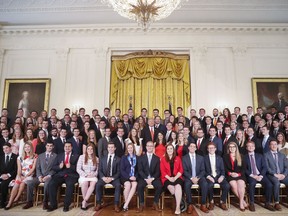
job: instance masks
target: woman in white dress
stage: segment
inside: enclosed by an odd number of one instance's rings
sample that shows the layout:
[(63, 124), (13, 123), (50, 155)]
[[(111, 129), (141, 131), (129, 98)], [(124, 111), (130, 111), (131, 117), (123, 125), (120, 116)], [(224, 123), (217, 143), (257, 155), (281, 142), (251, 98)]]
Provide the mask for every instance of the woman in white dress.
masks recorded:
[(126, 147), (129, 143), (133, 143), (134, 145), (134, 146), (136, 153), (137, 156), (141, 156), (143, 152), (142, 144), (142, 140), (144, 139), (140, 138), (139, 139), (138, 132), (134, 127), (130, 132), (127, 139), (125, 141)]
[(85, 154), (81, 155), (78, 160), (77, 165), (77, 171), (80, 177), (78, 181), (81, 187), (81, 191), (82, 193), (83, 199), (81, 207), (82, 210), (87, 210), (87, 202), (95, 189), (96, 183), (98, 179), (97, 180), (98, 170), (98, 166), (99, 162), (95, 152), (95, 146), (92, 144), (88, 144)]

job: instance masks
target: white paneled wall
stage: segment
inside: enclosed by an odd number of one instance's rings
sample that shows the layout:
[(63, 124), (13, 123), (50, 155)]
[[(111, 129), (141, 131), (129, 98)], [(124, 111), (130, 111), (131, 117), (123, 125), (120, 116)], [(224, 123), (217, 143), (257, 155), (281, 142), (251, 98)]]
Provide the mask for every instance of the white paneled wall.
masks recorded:
[(238, 104), (245, 113), (246, 105), (253, 105), (251, 83), (251, 77), (288, 77), (288, 38), (287, 33), (270, 32), (265, 34), (258, 32), (238, 33), (231, 30), (220, 31), (216, 33), (206, 32), (167, 32), (163, 31), (143, 34), (138, 32), (128, 31), (122, 32), (118, 30), (103, 32), (92, 34), (89, 30), (82, 31), (78, 29), (65, 33), (57, 31), (53, 31), (53, 27), (49, 27), (47, 31), (37, 27), (41, 33), (29, 33), (30, 26), (24, 35), (17, 32), (17, 28), (10, 27), (14, 35), (12, 36), (0, 34), (0, 48), (1, 52), (0, 59), (0, 106), (2, 106), (4, 83), (5, 78), (51, 78), (50, 108), (54, 107), (58, 109), (59, 115), (62, 115), (64, 107), (81, 106), (86, 107), (89, 114), (93, 108), (98, 108), (102, 114), (103, 108), (109, 105), (111, 55), (151, 49), (190, 54), (191, 88), (191, 99), (192, 107), (198, 109), (202, 107), (206, 108), (209, 115), (214, 107), (222, 109), (227, 106), (231, 109)]

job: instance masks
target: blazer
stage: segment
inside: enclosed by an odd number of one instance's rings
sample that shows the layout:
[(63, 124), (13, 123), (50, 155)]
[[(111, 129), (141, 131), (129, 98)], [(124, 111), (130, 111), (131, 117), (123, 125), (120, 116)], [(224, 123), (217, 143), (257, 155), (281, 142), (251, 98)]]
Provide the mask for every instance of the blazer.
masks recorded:
[(226, 138), (227, 137), (224, 137), (223, 142), (223, 154), (226, 154), (227, 152), (227, 144), (231, 143), (229, 142), (235, 142), (239, 147), (237, 139), (233, 136), (231, 135), (225, 144), (224, 142)]
[(203, 137), (201, 144), (200, 142), (200, 147), (198, 150), (198, 138), (195, 142), (197, 147), (196, 154), (200, 155), (202, 156), (207, 155), (207, 146), (209, 142), (209, 140), (207, 139), (204, 138), (206, 137)]
[(81, 141), (78, 137), (79, 141), (79, 143), (78, 145), (75, 139), (74, 140), (74, 135), (73, 137), (67, 140), (67, 141), (72, 143), (73, 150), (72, 148), (72, 150), (73, 154), (82, 155), (83, 151), (83, 144), (82, 139)]
[[(3, 148), (3, 146), (6, 142), (4, 138), (2, 136), (0, 139), (0, 156), (3, 155), (4, 155)], [(8, 137), (7, 143), (8, 142), (10, 138)]]
[[(232, 166), (230, 158), (230, 154), (225, 154), (223, 155), (223, 159), (225, 170), (226, 176), (228, 176), (228, 181), (229, 181), (230, 173), (233, 172), (240, 174), (240, 176), (244, 181), (245, 179), (245, 172), (246, 164), (244, 159), (242, 157), (242, 162), (241, 166), (238, 166), (237, 162), (235, 159), (234, 168), (233, 170), (232, 167)], [(233, 179), (231, 178), (230, 178), (231, 181)]]
[(92, 176), (97, 177), (98, 173), (98, 168), (97, 170), (98, 166), (97, 163), (98, 163), (96, 159), (96, 163), (94, 166), (93, 163), (90, 163), (84, 164), (85, 159), (85, 155), (80, 155), (78, 160), (76, 170), (80, 177), (85, 177), (86, 174), (90, 173)]
[(57, 139), (53, 140), (54, 146), (53, 152), (55, 152), (57, 154), (64, 153), (64, 143), (63, 143), (61, 138), (59, 136)]
[(117, 135), (116, 137), (112, 139), (112, 141), (115, 145), (116, 146), (115, 155), (119, 157), (120, 159), (125, 153), (126, 147), (123, 137), (124, 148), (123, 148), (121, 143)]
[(108, 142), (106, 137), (105, 136), (99, 140), (98, 143), (98, 154), (99, 160), (101, 160), (103, 156), (107, 156), (108, 154), (108, 149), (107, 151), (108, 146)]
[[(113, 159), (112, 166), (112, 178), (117, 179), (121, 178), (120, 177), (120, 163), (121, 159), (115, 154)], [(101, 161), (100, 161), (98, 174), (100, 179), (104, 178), (102, 177), (107, 177), (108, 161), (108, 155), (106, 156), (104, 156)]]
[(262, 137), (261, 142), (261, 144), (260, 142), (262, 149), (261, 147), (262, 151), (262, 154), (264, 154), (268, 152), (269, 150), (270, 152), (269, 144), (272, 139), (273, 141), (273, 139), (269, 134), (269, 136), (264, 146), (264, 149), (262, 143), (264, 139), (264, 137)]
[(5, 164), (5, 159), (6, 161), (5, 154), (1, 155), (0, 158), (0, 175), (4, 174), (8, 174), (8, 173), (12, 176), (9, 178), (14, 179), (15, 179), (17, 172), (17, 155), (13, 153), (12, 153), (10, 157), (10, 159), (7, 166)]
[[(190, 180), (192, 177), (192, 162), (190, 158), (190, 153), (189, 153), (182, 157), (182, 161), (184, 173), (183, 175), (185, 179)], [(199, 178), (205, 177), (205, 172), (204, 157), (201, 156), (196, 154), (196, 176)]]
[(37, 178), (41, 176), (44, 177), (48, 175), (52, 176), (53, 174), (54, 176), (55, 171), (52, 169), (55, 158), (56, 160), (57, 154), (52, 152), (51, 151), (50, 156), (48, 162), (48, 164), (46, 164), (46, 152), (42, 153), (43, 154), (38, 155), (38, 158), (36, 164), (36, 174)]
[(159, 124), (157, 128), (155, 124), (155, 128), (159, 131), (161, 131), (164, 135), (165, 137), (167, 129), (165, 126), (166, 125), (160, 124)]
[[(255, 153), (262, 154), (263, 154), (263, 149), (260, 141), (254, 134), (251, 140), (251, 141), (255, 143)], [(245, 141), (245, 147), (246, 145), (249, 140), (249, 136)]]
[[(271, 151), (268, 151), (268, 152), (264, 154), (264, 156), (266, 163), (267, 169), (267, 173), (270, 175), (275, 175), (273, 174), (277, 173), (276, 163)], [(288, 164), (287, 164), (285, 155), (279, 152), (277, 152), (278, 158), (278, 163), (280, 171), (280, 173), (285, 175), (287, 178), (288, 172)]]
[[(267, 168), (264, 156), (260, 154), (256, 153), (254, 153), (256, 166), (258, 170), (263, 177), (265, 176), (267, 172)], [(252, 174), (252, 170), (251, 165), (250, 158), (249, 154), (246, 154), (244, 157), (246, 163), (246, 167), (245, 170), (246, 176), (250, 176)]]
[(215, 135), (215, 137), (210, 141), (213, 142), (215, 144), (217, 149), (216, 154), (222, 156), (223, 152), (223, 144), (222, 139), (221, 139)]
[[(150, 127), (148, 126), (146, 126), (146, 128), (145, 126), (141, 132), (141, 138), (143, 138), (142, 145), (143, 143), (143, 151), (146, 152), (146, 144), (148, 141), (152, 141), (152, 139), (150, 131)], [(154, 135), (153, 142), (155, 142), (158, 135), (159, 131), (158, 129), (154, 127)]]
[(137, 164), (138, 168), (138, 176), (143, 179), (147, 179), (150, 174), (151, 178), (159, 179), (160, 177), (160, 158), (154, 154), (152, 156), (150, 167), (149, 166), (148, 158), (147, 154), (143, 154), (145, 155), (140, 156)]
[(78, 178), (79, 176), (77, 172), (76, 171), (76, 167), (79, 155), (75, 154), (72, 153), (69, 160), (70, 164), (70, 168), (66, 168), (65, 163), (64, 166), (62, 169), (59, 166), (61, 162), (65, 162), (65, 153), (60, 153), (62, 154), (58, 154), (54, 161), (52, 169), (56, 173), (53, 175), (57, 175), (63, 177), (67, 175), (71, 177), (73, 177)]
[[(218, 156), (220, 155), (215, 155), (216, 159), (216, 178), (220, 178), (218, 177), (223, 176), (225, 177), (225, 172), (224, 163), (222, 157)], [(207, 155), (204, 157), (205, 171), (205, 177), (210, 176), (212, 177), (212, 171), (209, 155)]]
[[(166, 161), (165, 157), (162, 157), (160, 162), (161, 180), (161, 181), (164, 186), (165, 181), (169, 180), (164, 176), (169, 175), (167, 176), (172, 176), (171, 170), (170, 167), (170, 163)], [(179, 178), (183, 179), (182, 174), (183, 176), (183, 169), (182, 162), (180, 158), (181, 157), (176, 156), (174, 160), (174, 166), (173, 175), (176, 176), (179, 171), (182, 175)]]
[[(127, 180), (130, 178), (131, 166), (130, 162), (128, 161), (128, 157), (129, 156), (126, 155), (122, 156), (120, 166), (120, 170), (121, 178)], [(139, 158), (140, 157), (136, 156), (136, 164), (134, 172), (134, 175), (137, 179), (138, 175), (138, 170), (137, 165)]]

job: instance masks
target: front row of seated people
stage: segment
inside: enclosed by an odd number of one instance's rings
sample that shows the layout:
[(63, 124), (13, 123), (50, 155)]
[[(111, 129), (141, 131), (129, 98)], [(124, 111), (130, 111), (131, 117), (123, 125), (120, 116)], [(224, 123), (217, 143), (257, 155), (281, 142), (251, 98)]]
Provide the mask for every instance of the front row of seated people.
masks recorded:
[[(184, 192), (186, 196), (186, 201), (188, 205), (187, 213), (191, 214), (195, 210), (193, 206), (191, 190), (192, 185), (198, 184), (201, 192), (201, 201), (200, 210), (207, 213), (214, 208), (213, 190), (214, 184), (219, 184), (222, 191), (219, 207), (227, 211), (226, 201), (230, 188), (239, 200), (239, 209), (244, 212), (248, 205), (244, 200), (246, 183), (249, 191), (249, 209), (255, 211), (254, 201), (255, 187), (256, 183), (261, 183), (265, 192), (265, 208), (271, 211), (281, 210), (279, 203), (279, 194), (280, 182), (288, 186), (288, 168), (285, 156), (277, 151), (277, 144), (276, 140), (271, 140), (269, 146), (270, 150), (263, 155), (255, 153), (255, 143), (250, 140), (247, 144), (248, 154), (242, 157), (235, 142), (227, 143), (227, 153), (222, 157), (216, 154), (217, 149), (215, 144), (211, 141), (207, 146), (208, 154), (203, 157), (196, 153), (197, 145), (193, 142), (187, 145), (189, 153), (182, 157), (176, 156), (176, 152), (172, 144), (166, 144), (165, 153), (161, 159), (154, 154), (155, 148), (153, 142), (149, 141), (146, 146), (146, 153), (140, 156), (135, 155), (135, 146), (130, 142), (126, 147), (126, 154), (121, 158), (115, 155), (116, 146), (112, 141), (107, 144), (108, 154), (99, 161), (95, 153), (94, 145), (90, 144), (84, 154), (80, 156), (72, 152), (72, 143), (66, 142), (64, 146), (64, 152), (57, 155), (53, 152), (53, 143), (46, 143), (46, 151), (38, 156), (34, 154), (33, 146), (29, 141), (24, 144), (22, 155), (18, 156), (12, 153), (11, 144), (6, 142), (3, 147), (4, 154), (1, 159), (0, 169), (1, 179), (1, 208), (10, 209), (19, 199), (26, 185), (27, 187), (27, 202), (23, 209), (27, 209), (33, 206), (33, 191), (40, 183), (44, 183), (44, 192), (43, 209), (50, 212), (58, 208), (57, 193), (58, 188), (65, 182), (66, 188), (63, 211), (67, 212), (72, 201), (75, 183), (79, 182), (83, 197), (81, 209), (86, 210), (90, 196), (95, 192), (96, 196), (96, 205), (95, 210), (99, 211), (102, 207), (103, 187), (107, 184), (113, 185), (115, 189), (114, 198), (114, 211), (121, 212), (119, 205), (122, 184), (124, 201), (122, 205), (122, 211), (128, 211), (129, 203), (137, 190), (140, 205), (136, 212), (142, 212), (144, 208), (144, 190), (147, 185), (153, 185), (155, 192), (153, 209), (159, 212), (159, 200), (162, 192), (166, 191), (175, 197), (176, 206), (175, 211), (177, 215), (181, 213), (180, 205)], [(7, 204), (8, 187), (13, 187)], [(206, 199), (208, 195), (209, 205), (206, 207)], [(274, 199), (274, 205), (272, 205), (272, 195)]]

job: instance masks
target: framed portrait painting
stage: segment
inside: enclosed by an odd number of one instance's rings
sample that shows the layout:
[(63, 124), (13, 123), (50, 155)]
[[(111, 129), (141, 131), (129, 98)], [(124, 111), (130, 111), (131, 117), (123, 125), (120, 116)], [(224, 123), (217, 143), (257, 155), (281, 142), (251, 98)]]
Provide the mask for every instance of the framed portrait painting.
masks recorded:
[(262, 107), (265, 111), (268, 111), (275, 107), (277, 111), (283, 110), (281, 111), (283, 111), (285, 107), (288, 103), (287, 104), (288, 96), (288, 78), (252, 78), (253, 101), (255, 109), (258, 107)]
[(22, 108), (24, 113), (23, 117), (26, 118), (29, 116), (31, 111), (34, 110), (39, 113), (43, 110), (48, 110), (49, 103), (50, 85), (50, 79), (6, 79), (5, 84), (3, 102), (3, 108), (7, 108), (9, 112), (9, 117), (13, 118), (16, 116), (18, 108)]

